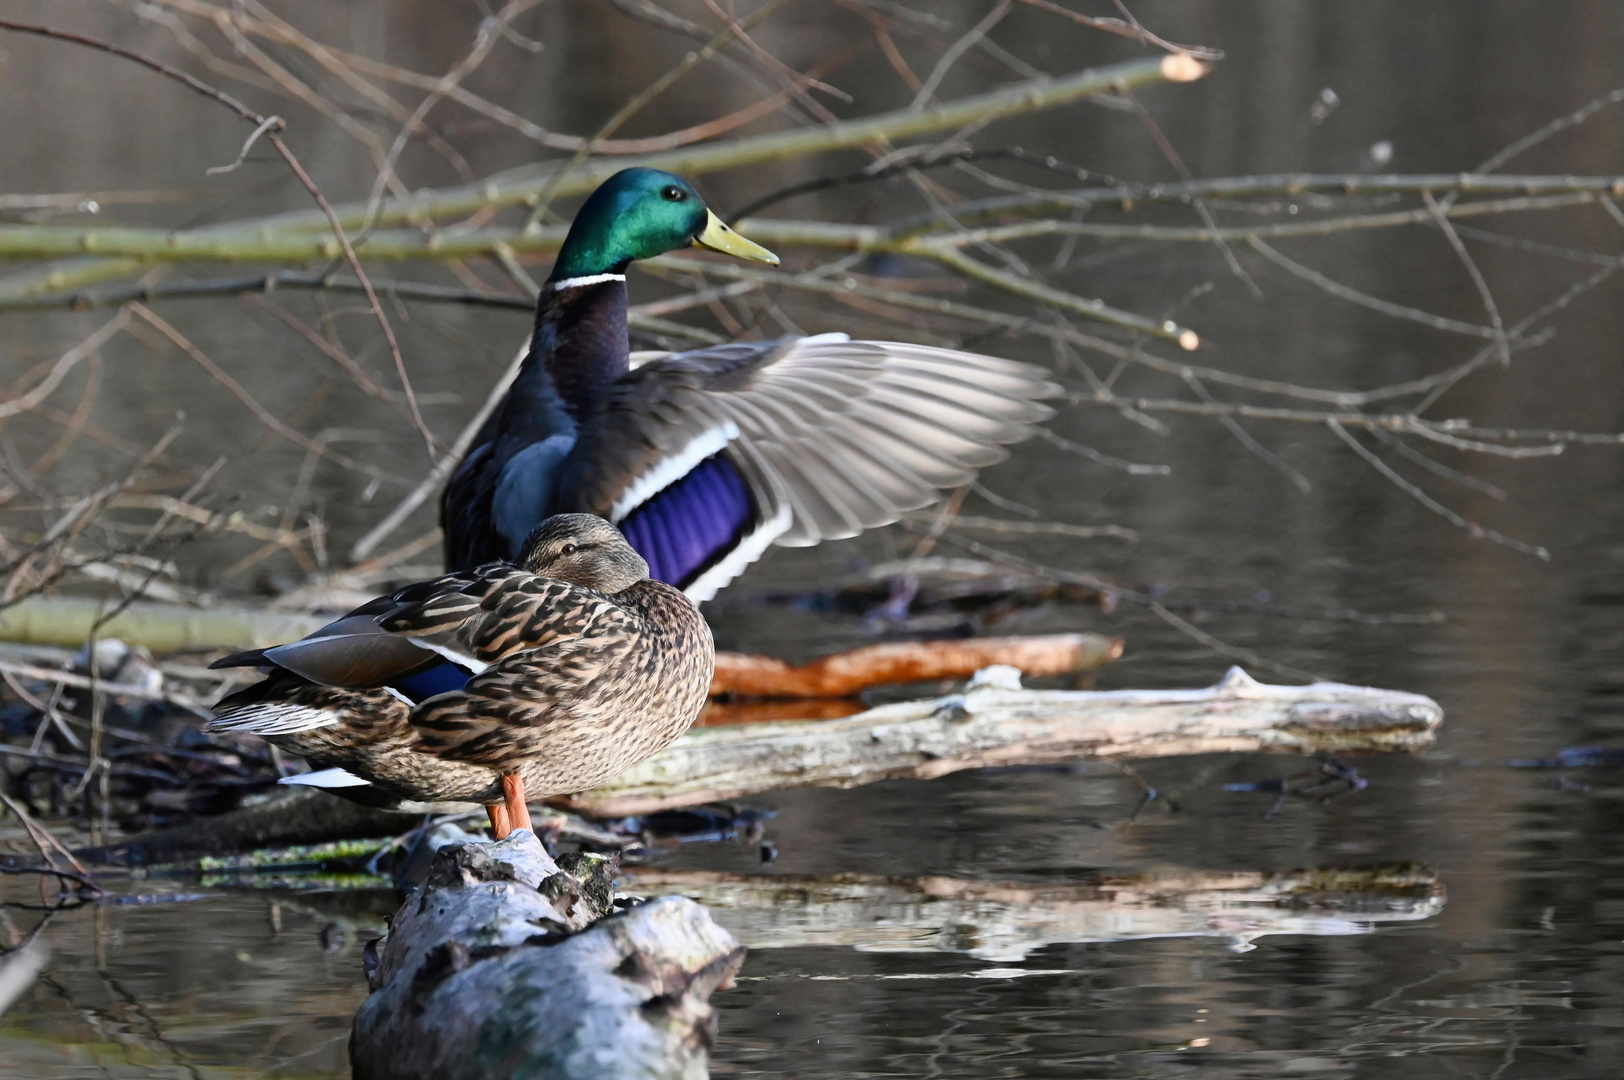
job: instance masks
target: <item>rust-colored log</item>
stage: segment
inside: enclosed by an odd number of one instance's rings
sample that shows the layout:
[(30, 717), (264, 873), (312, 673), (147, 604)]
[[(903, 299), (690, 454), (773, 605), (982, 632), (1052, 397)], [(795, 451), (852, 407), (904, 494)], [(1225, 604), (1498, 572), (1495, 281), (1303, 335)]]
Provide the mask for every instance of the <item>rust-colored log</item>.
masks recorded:
[(736, 701), (710, 700), (694, 724), (696, 728), (783, 721), (828, 720), (840, 719), (866, 711), (870, 707), (857, 697), (836, 698), (785, 698)]
[(746, 697), (848, 697), (872, 686), (947, 679), (967, 679), (981, 669), (995, 665), (1014, 666), (1030, 679), (1092, 671), (1122, 656), (1123, 639), (1090, 633), (1072, 633), (1035, 636), (876, 644), (829, 655), (798, 667), (762, 655), (718, 652), (711, 696), (735, 695)]

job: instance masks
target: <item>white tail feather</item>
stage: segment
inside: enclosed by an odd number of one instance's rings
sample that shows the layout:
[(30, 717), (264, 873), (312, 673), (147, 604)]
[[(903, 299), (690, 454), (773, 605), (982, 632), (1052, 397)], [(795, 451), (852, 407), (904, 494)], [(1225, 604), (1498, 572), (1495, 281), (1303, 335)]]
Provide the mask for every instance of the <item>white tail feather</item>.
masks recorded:
[(302, 785), (323, 788), (342, 788), (364, 786), (369, 786), (369, 782), (341, 768), (334, 767), (281, 778), (278, 784), (293, 785)]

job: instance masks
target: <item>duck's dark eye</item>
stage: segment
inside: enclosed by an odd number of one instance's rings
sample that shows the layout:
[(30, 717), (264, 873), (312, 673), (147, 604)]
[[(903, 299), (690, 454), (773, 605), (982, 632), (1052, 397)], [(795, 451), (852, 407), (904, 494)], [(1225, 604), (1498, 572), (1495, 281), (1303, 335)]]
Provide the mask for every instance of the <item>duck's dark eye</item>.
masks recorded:
[(661, 194), (664, 199), (674, 202), (681, 202), (687, 198), (687, 193), (681, 188), (675, 185), (669, 185), (662, 189)]
[(579, 550), (578, 545), (571, 543), (565, 543), (560, 550), (560, 554), (566, 556), (575, 554)]

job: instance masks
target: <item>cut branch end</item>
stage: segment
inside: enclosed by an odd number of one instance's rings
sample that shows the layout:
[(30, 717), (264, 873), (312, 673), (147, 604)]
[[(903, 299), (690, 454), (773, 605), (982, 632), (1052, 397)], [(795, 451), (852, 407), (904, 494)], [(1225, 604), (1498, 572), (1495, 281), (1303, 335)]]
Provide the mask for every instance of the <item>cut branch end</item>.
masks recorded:
[(1204, 76), (1210, 70), (1208, 65), (1192, 57), (1185, 55), (1168, 55), (1161, 60), (1161, 73), (1170, 82), (1180, 83), (1194, 81)]

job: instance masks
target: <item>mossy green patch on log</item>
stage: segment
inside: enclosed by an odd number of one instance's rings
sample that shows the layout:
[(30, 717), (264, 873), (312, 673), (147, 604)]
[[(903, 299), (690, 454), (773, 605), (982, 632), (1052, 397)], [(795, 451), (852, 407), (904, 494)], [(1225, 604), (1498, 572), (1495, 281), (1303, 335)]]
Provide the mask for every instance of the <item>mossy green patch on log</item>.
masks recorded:
[(262, 648), (299, 638), (322, 626), (326, 619), (301, 613), (229, 606), (197, 608), (137, 601), (96, 630), (96, 622), (109, 608), (103, 601), (87, 598), (53, 596), (28, 598), (0, 611), (0, 640), (78, 648), (95, 631), (100, 638), (117, 638), (161, 653), (221, 647)]

